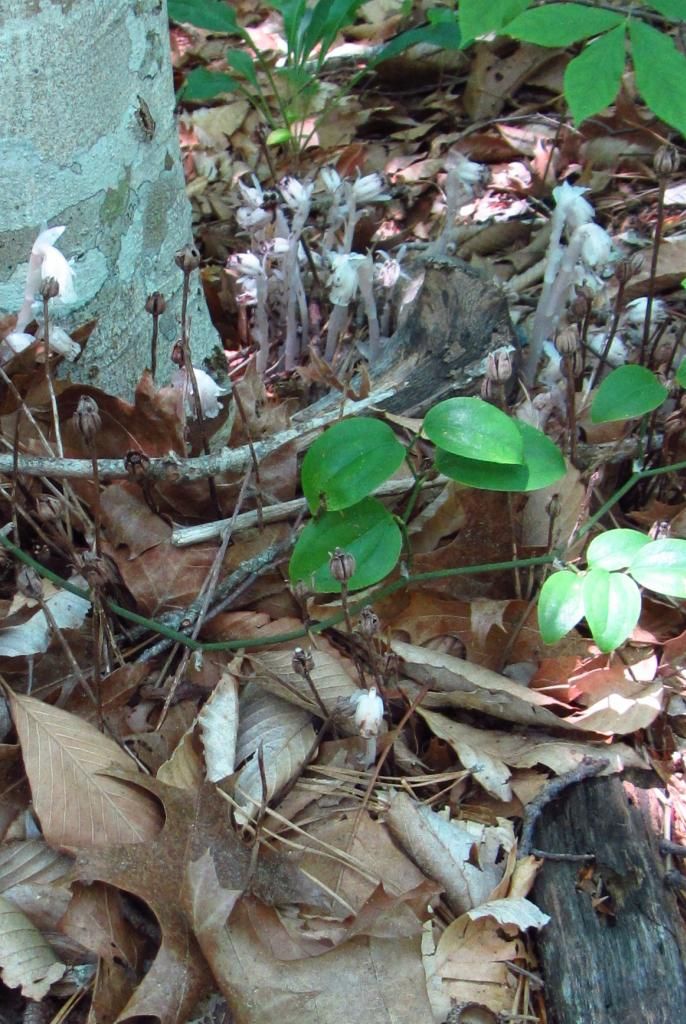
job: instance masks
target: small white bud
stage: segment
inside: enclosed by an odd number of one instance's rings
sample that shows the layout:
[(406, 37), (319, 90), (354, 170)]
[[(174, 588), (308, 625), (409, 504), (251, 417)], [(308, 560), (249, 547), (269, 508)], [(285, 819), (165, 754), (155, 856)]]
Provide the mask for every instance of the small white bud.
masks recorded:
[(341, 187), (342, 180), (337, 171), (332, 166), (328, 166), (321, 169), (320, 174), (320, 180), (326, 191), (333, 194)]
[[(205, 418), (215, 418), (222, 410), (217, 398), (228, 393), (228, 390), (220, 387), (211, 376), (201, 369), (194, 367), (194, 373), (198, 389), (202, 411)], [(192, 384), (188, 378), (186, 368), (180, 368), (174, 375), (171, 383), (174, 388), (184, 391), (186, 396), (186, 408), (189, 415), (193, 416), (195, 412)]]
[(370, 738), (378, 735), (384, 712), (384, 705), (375, 687), (371, 687), (368, 691), (364, 691), (357, 696), (355, 715), (355, 723), (362, 738)]
[(385, 201), (391, 199), (390, 195), (383, 192), (384, 186), (384, 181), (380, 174), (376, 173), (372, 173), (363, 177), (359, 177), (353, 182), (352, 187), (353, 194), (357, 203), (360, 204)]
[(339, 306), (348, 306), (356, 294), (358, 286), (358, 273), (360, 264), (367, 258), (360, 254), (352, 254), (330, 254), (330, 260), (333, 270), (327, 282), (330, 288), (330, 299), (333, 304)]
[(566, 182), (552, 190), (556, 205), (564, 217), (571, 233), (579, 227), (592, 221), (594, 214), (593, 207), (582, 196), (588, 189), (583, 187), (573, 186)]
[(592, 223), (587, 223), (577, 229), (581, 238), (581, 256), (585, 264), (590, 268), (603, 267), (609, 262), (612, 251), (612, 241), (608, 233), (599, 225)]

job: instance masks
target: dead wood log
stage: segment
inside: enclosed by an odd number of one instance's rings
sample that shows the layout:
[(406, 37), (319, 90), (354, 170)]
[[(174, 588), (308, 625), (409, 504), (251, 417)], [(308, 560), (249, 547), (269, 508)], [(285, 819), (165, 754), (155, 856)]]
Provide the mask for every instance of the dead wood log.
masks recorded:
[(570, 787), (544, 810), (534, 834), (534, 847), (546, 852), (571, 855), (595, 854), (593, 862), (545, 860), (534, 890), (534, 900), (552, 919), (538, 937), (550, 1024), (675, 1024), (686, 1019), (686, 935), (674, 892), (665, 883), (665, 866), (658, 849), (663, 814), (657, 790), (648, 788), (653, 778), (643, 773), (632, 781), (615, 776), (591, 779)]
[(431, 250), (409, 265), (410, 285), (406, 285), (397, 329), (384, 347), (381, 365), (375, 369), (373, 376), (375, 386), (397, 384), (397, 394), (379, 404), (388, 411), (420, 416), (431, 404), (448, 397), (478, 393), (488, 352), (504, 346), (518, 348), (504, 292), (479, 271), (460, 260)]

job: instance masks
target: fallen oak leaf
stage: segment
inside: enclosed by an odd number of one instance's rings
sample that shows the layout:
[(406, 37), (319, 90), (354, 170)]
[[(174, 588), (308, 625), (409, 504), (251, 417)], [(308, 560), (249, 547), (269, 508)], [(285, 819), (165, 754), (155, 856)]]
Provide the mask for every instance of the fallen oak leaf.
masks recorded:
[(80, 851), (74, 867), (73, 877), (84, 882), (101, 881), (133, 894), (143, 901), (157, 918), (162, 936), (160, 948), (148, 972), (117, 1020), (124, 1021), (137, 1016), (155, 1016), (164, 1024), (184, 1024), (195, 1004), (211, 986), (211, 974), (180, 899), (187, 866), (209, 851), (215, 871), (224, 888), (240, 895), (250, 889), (266, 903), (295, 903), (301, 901), (316, 905), (322, 903), (319, 888), (312, 885), (293, 863), (269, 850), (261, 851), (252, 874), (252, 849), (241, 842), (231, 826), (228, 805), (214, 785), (205, 784), (194, 793), (130, 771), (117, 771), (114, 777), (130, 781), (154, 795), (164, 807), (165, 823), (158, 835), (145, 844), (111, 846)]

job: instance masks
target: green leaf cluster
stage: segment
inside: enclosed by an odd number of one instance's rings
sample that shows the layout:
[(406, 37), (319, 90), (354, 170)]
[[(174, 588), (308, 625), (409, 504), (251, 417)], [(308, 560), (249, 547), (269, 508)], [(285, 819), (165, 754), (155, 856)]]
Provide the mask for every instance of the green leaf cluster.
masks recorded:
[[(354, 555), (357, 569), (348, 584), (350, 590), (362, 589), (384, 578), (396, 565), (403, 545), (401, 525), (372, 493), (398, 469), (408, 453), (388, 424), (372, 418), (362, 417), (338, 422), (315, 441), (304, 458), (301, 475), (302, 489), (314, 517), (298, 538), (288, 570), (293, 581), (302, 580), (319, 592), (340, 592), (340, 584), (332, 578), (328, 568), (331, 554), (338, 547)], [(428, 412), (423, 423), (423, 435), (436, 445), (435, 466), (443, 474), (476, 488), (507, 491), (527, 491), (546, 486), (565, 474), (565, 461), (556, 446), (541, 432), (510, 419), (506, 414), (478, 398), (455, 398), (439, 403)]]
[(558, 641), (585, 617), (592, 635), (601, 651), (609, 652), (617, 648), (630, 636), (638, 621), (641, 609), (641, 586), (667, 596), (686, 599), (686, 541), (679, 539), (652, 540), (646, 535), (632, 529), (614, 529), (601, 534), (592, 541), (587, 550), (587, 571), (580, 573), (567, 569), (556, 572), (545, 581), (539, 597), (538, 616), (540, 633), (545, 642), (551, 644)]

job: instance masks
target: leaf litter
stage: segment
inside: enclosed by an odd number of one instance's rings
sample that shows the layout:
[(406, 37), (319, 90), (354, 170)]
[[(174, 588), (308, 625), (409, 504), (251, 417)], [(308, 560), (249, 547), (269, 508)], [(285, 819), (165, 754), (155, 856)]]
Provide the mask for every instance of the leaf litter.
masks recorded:
[[(682, 606), (647, 603), (622, 660), (600, 654), (582, 629), (545, 648), (529, 598), (506, 571), (434, 581), (386, 594), (374, 603), (380, 626), (370, 640), (356, 614), (349, 633), (341, 605), (284, 585), (291, 525), (264, 529), (262, 511), (298, 495), (298, 462), (306, 431), (245, 472), (217, 473), (213, 500), (204, 473), (184, 464), (203, 450), (179, 389), (157, 386), (146, 372), (131, 404), (95, 388), (54, 382), (65, 457), (112, 461), (99, 487), (78, 476), (56, 493), (37, 480), (19, 492), (5, 476), (2, 491), (8, 510), (19, 494), (38, 554), (75, 588), (42, 591), (52, 621), (5, 578), (0, 654), (8, 711), (0, 757), (5, 796), (0, 815), (0, 964), (3, 985), (36, 1002), (90, 999), (89, 1022), (155, 1017), (163, 1024), (197, 1019), (207, 994), (221, 995), (236, 1022), (444, 1021), (456, 1006), (478, 1007), (482, 1020), (543, 1019), (541, 1001), (522, 985), (520, 968), (536, 968), (534, 936), (547, 917), (529, 898), (541, 861), (518, 852), (519, 825), (550, 777), (562, 778), (592, 759), (606, 760), (605, 774), (650, 766), (669, 776), (684, 751), (683, 659), (686, 633)], [(456, 71), (422, 66), (427, 83), (418, 102), (401, 95), (402, 83), (419, 65), (406, 55), (372, 89), (358, 89), (344, 112), (319, 126), (307, 154), (345, 174), (384, 172), (396, 194), (358, 226), (357, 250), (435, 239), (443, 215), (450, 150), (490, 165), (490, 186), (458, 215), (451, 246), (475, 268), (508, 283), (514, 319), (527, 314), (528, 292), (540, 280), (549, 227), (534, 215), (553, 185), (579, 174), (617, 238), (633, 240), (653, 210), (654, 194), (642, 195), (645, 213), (627, 213), (626, 159), (641, 167), (656, 145), (628, 94), (607, 115), (575, 129), (540, 112), (562, 85), (563, 55), (520, 44), (503, 57), (485, 40), (465, 62), (466, 92), (445, 91), (437, 76)], [(235, 286), (217, 267), (246, 244), (238, 220), (238, 180), (273, 181), (254, 110), (237, 94), (182, 113), (180, 128), (188, 187), (207, 264), (201, 271), (208, 301), (223, 336), (240, 404), (237, 415), (222, 400), (209, 437), (210, 452), (253, 445), (293, 426), (298, 408), (314, 418), (323, 387), (350, 390), (348, 368), (331, 369), (314, 344), (309, 364), (263, 381), (250, 360)], [(450, 483), (420, 502), (408, 525), (415, 573), (507, 560), (512, 554), (512, 526), (501, 496)], [(5, 364), (15, 388), (2, 395), (2, 432), (25, 454), (44, 457), (51, 426), (38, 342)], [(572, 466), (554, 489), (563, 507), (552, 525), (547, 491), (513, 501), (520, 555), (555, 547), (584, 521), (595, 480)], [(657, 260), (655, 292), (668, 294), (683, 279), (683, 182), (675, 180), (664, 199), (673, 219)], [(173, 530), (246, 511), (255, 515), (251, 527), (234, 531), (227, 551), (210, 542), (180, 548)], [(523, 403), (526, 415), (560, 441), (565, 430), (554, 366), (548, 386)], [(398, 6), (372, 0), (349, 38), (373, 44), (396, 31)], [(664, 490), (623, 511), (646, 530), (658, 519), (683, 519), (683, 501)], [(177, 26), (172, 33), (176, 68), (219, 55), (212, 35), (186, 36)], [(376, 733), (359, 735), (355, 701), (373, 686), (383, 697), (385, 715)], [(91, 450), (72, 422), (83, 395), (95, 399), (103, 422)], [(589, 446), (628, 440), (626, 429), (593, 434), (587, 395), (576, 395)], [(646, 245), (625, 297), (645, 297), (653, 248)], [(254, 23), (253, 37), (264, 49), (284, 49), (278, 22)], [(203, 641), (226, 641), (237, 649), (181, 653), (178, 630)], [(101, 559), (73, 574), (73, 554), (95, 544), (97, 526), (102, 530)], [(164, 458), (164, 472), (147, 479), (145, 463)], [(249, 568), (226, 594), (218, 581)], [(299, 172), (282, 152), (278, 176)], [(609, 461), (603, 495), (619, 485)], [(273, 544), (276, 553), (261, 567), (254, 558)], [(413, 430), (410, 419), (387, 417), (400, 430)], [(15, 774), (19, 752), (30, 795)], [(674, 450), (684, 452), (683, 426), (677, 425)]]

